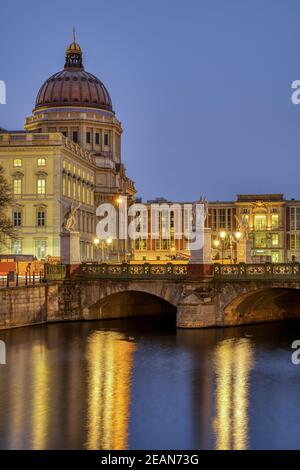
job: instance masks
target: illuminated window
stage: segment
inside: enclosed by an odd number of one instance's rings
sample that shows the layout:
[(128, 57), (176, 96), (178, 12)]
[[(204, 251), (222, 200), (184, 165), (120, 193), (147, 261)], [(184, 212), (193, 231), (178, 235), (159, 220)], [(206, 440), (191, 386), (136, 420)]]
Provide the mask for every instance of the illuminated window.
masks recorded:
[(15, 178), (13, 182), (13, 194), (16, 195), (21, 195), (22, 193), (22, 182), (21, 178)]
[(271, 223), (272, 229), (277, 229), (279, 225), (279, 214), (277, 214), (273, 213), (275, 214), (271, 214)]
[(13, 254), (18, 255), (22, 253), (22, 241), (20, 240), (13, 240), (12, 243), (12, 250)]
[(267, 245), (266, 234), (262, 234), (256, 233), (255, 236), (255, 247), (258, 248), (266, 248)]
[(40, 259), (45, 259), (46, 253), (46, 241), (42, 240), (38, 240), (37, 242), (36, 240), (35, 253), (37, 258)]
[(74, 179), (73, 184), (73, 198), (76, 199), (76, 182)]
[(291, 249), (299, 249), (300, 247), (300, 234), (291, 234), (290, 239), (290, 245)]
[(77, 191), (78, 189), (78, 201), (81, 201), (81, 186), (79, 182), (78, 186)]
[(90, 190), (87, 186), (86, 195), (86, 200), (87, 204), (90, 204)]
[(290, 218), (290, 222), (291, 230), (300, 230), (300, 207), (292, 207), (291, 209)]
[(46, 193), (46, 182), (45, 178), (38, 178), (37, 181), (37, 194), (40, 195), (45, 195)]
[(63, 169), (67, 168), (66, 167), (66, 163), (67, 162), (63, 161)]
[(279, 263), (280, 261), (280, 256), (279, 252), (273, 252), (272, 255), (272, 262), (275, 263)]
[(43, 209), (38, 209), (37, 214), (37, 226), (41, 227), (44, 226), (45, 226), (46, 217), (45, 210)]
[(39, 158), (37, 161), (37, 165), (40, 167), (44, 167), (46, 165), (46, 161), (45, 158)]
[(70, 199), (71, 195), (71, 182), (69, 177), (68, 179), (68, 196)]
[(21, 167), (22, 165), (22, 160), (20, 159), (14, 159), (13, 164), (14, 167)]
[(145, 239), (137, 239), (134, 241), (135, 245), (135, 249), (138, 250), (146, 250), (147, 248), (147, 240)]
[(266, 229), (266, 215), (258, 214), (254, 216), (254, 225), (256, 230), (262, 230)]
[(85, 203), (85, 185), (83, 185), (82, 188), (82, 202)]
[(276, 232), (275, 235), (273, 232), (272, 237), (272, 246), (278, 246), (279, 244), (279, 236)]
[(15, 210), (13, 214), (13, 224), (16, 228), (17, 227), (22, 225), (22, 214), (20, 210)]

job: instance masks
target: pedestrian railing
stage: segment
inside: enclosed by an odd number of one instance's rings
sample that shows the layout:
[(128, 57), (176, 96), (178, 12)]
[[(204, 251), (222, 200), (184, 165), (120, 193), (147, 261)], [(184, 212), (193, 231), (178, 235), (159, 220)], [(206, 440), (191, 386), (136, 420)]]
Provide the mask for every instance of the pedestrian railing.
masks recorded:
[(4, 275), (0, 275), (0, 288), (17, 287), (41, 284), (45, 282), (44, 275), (44, 271), (38, 272), (27, 272), (23, 275), (19, 275), (19, 274), (14, 272), (10, 272)]
[(66, 265), (62, 264), (45, 264), (45, 280), (48, 281), (62, 280), (65, 279), (66, 275)]
[(227, 281), (272, 280), (300, 280), (300, 264), (295, 262), (290, 263), (276, 263), (254, 264), (238, 263), (240, 264), (214, 264), (214, 280)]
[(155, 280), (159, 279), (164, 280), (182, 280), (186, 278), (187, 274), (187, 264), (174, 264), (170, 263), (162, 264), (152, 264), (148, 263), (140, 264), (108, 264), (104, 263), (100, 264), (94, 264), (84, 263), (80, 265), (79, 274), (81, 278), (88, 279), (116, 279), (125, 280), (127, 279), (132, 280), (137, 279), (146, 280)]

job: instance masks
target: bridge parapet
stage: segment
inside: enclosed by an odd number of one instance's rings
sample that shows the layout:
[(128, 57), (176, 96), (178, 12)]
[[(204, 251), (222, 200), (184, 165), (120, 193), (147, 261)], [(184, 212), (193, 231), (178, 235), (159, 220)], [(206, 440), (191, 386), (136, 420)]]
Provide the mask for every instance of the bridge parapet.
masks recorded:
[(266, 281), (275, 280), (300, 280), (300, 263), (295, 262), (293, 263), (276, 263), (254, 264), (249, 264), (243, 263), (226, 265), (218, 264), (214, 264), (214, 280), (223, 282), (230, 281), (240, 281), (263, 280), (268, 280)]
[(46, 263), (45, 265), (44, 272), (45, 280), (48, 281), (64, 280), (66, 277), (66, 265), (60, 264), (50, 264)]
[(170, 263), (164, 264), (151, 264), (147, 263), (141, 264), (109, 264), (105, 263), (99, 264), (94, 264), (82, 263), (79, 268), (79, 277), (86, 279), (97, 279), (120, 280), (179, 280), (177, 281), (185, 280), (187, 276), (187, 264), (174, 264)]

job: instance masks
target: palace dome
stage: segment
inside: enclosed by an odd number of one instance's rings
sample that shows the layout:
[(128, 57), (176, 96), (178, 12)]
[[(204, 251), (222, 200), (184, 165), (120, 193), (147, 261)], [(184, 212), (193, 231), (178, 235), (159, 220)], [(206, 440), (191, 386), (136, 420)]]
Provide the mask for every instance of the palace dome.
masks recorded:
[(34, 112), (41, 108), (66, 107), (71, 106), (102, 109), (112, 111), (112, 102), (108, 91), (102, 82), (95, 76), (84, 70), (82, 59), (82, 51), (79, 45), (74, 38), (73, 42), (66, 48), (66, 60), (64, 70), (57, 72), (44, 82), (37, 95)]

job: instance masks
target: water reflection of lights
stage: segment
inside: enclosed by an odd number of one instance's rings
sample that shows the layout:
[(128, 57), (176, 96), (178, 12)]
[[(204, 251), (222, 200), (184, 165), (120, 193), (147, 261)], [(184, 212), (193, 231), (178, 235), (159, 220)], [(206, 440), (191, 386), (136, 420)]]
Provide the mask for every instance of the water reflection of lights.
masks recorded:
[(122, 334), (110, 331), (108, 332), (96, 331), (89, 337), (87, 348), (88, 374), (88, 398), (87, 421), (87, 438), (86, 447), (89, 449), (108, 449), (113, 450), (122, 449), (126, 449), (127, 445), (128, 428), (130, 397), (131, 377), (133, 354), (135, 347), (135, 343), (125, 340)]
[(216, 448), (220, 450), (234, 449), (239, 450), (248, 448), (248, 409), (249, 377), (250, 371), (253, 366), (253, 358), (254, 356), (251, 341), (244, 338), (242, 339), (231, 339), (222, 341), (217, 347), (215, 353), (216, 393), (216, 416), (215, 420)]
[(32, 449), (45, 449), (47, 444), (48, 408), (48, 397), (49, 375), (46, 352), (44, 345), (35, 344), (32, 348), (32, 399)]

